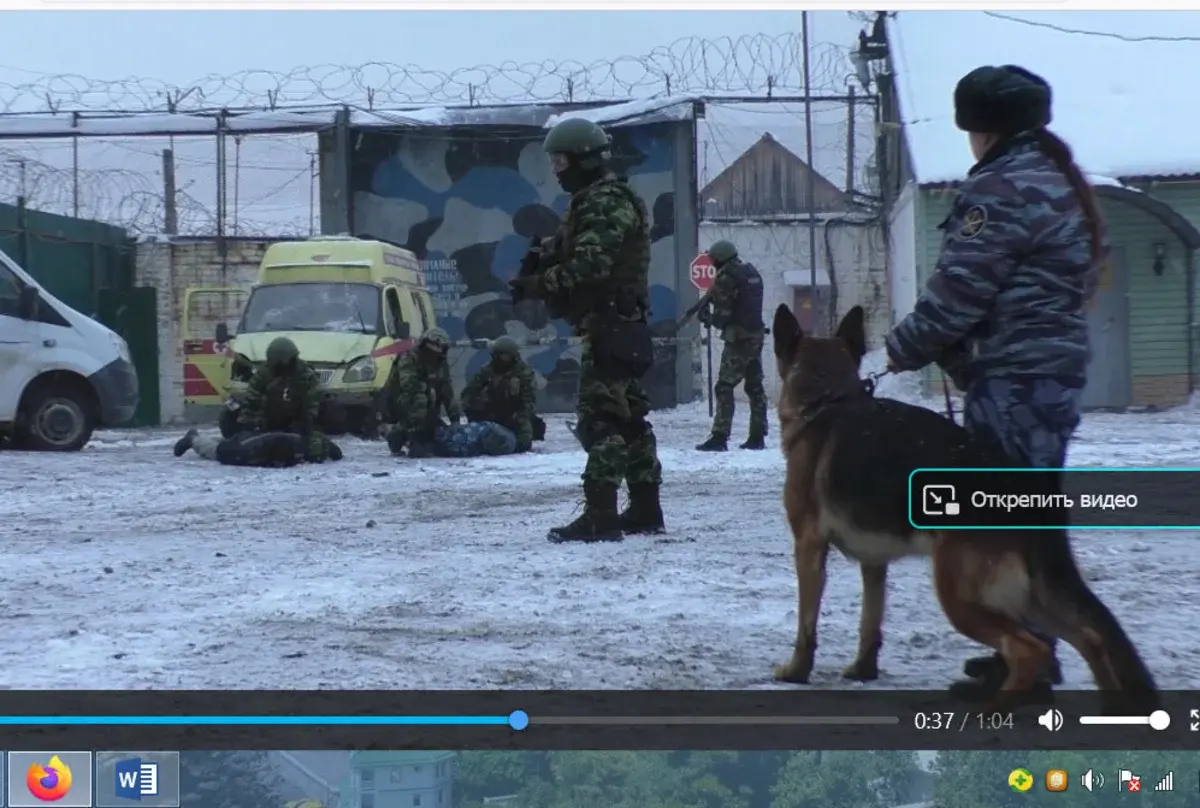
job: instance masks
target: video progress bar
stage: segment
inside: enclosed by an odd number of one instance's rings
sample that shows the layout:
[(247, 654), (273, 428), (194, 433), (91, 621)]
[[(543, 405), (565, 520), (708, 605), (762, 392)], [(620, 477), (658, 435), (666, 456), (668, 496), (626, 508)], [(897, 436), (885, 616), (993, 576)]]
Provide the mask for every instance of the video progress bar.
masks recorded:
[(863, 726), (894, 726), (902, 723), (898, 716), (536, 716), (530, 719), (532, 725), (618, 726), (622, 725), (641, 726)]
[(0, 716), (0, 726), (298, 726), (505, 726), (516, 731), (524, 731), (532, 724), (544, 726), (895, 726), (902, 722), (898, 716), (577, 716), (542, 716), (531, 718), (524, 710), (516, 710), (506, 716), (292, 716), (196, 715), (58, 716)]
[(97, 716), (0, 716), (0, 726), (275, 726), (505, 726), (518, 731), (526, 729), (529, 724), (529, 716), (523, 711), (517, 710), (506, 716), (279, 716), (229, 715), (119, 715)]

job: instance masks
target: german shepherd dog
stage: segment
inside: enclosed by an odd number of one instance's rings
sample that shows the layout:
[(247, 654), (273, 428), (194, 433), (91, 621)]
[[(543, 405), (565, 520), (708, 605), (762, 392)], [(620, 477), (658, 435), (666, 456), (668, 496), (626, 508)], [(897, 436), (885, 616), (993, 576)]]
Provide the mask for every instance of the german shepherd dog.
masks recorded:
[(1157, 686), (1122, 627), (1085, 583), (1071, 552), (1067, 531), (944, 531), (915, 529), (909, 522), (908, 477), (915, 468), (1005, 467), (1012, 464), (999, 450), (975, 440), (966, 429), (930, 410), (875, 396), (858, 374), (866, 348), (863, 309), (854, 306), (841, 322), (834, 338), (806, 337), (789, 307), (780, 305), (773, 321), (774, 352), (784, 387), (778, 407), (786, 466), (784, 506), (793, 536), (799, 594), (798, 627), (792, 658), (774, 672), (777, 680), (807, 684), (817, 648), (817, 622), (826, 576), (826, 559), (831, 546), (861, 566), (863, 593), (857, 657), (842, 676), (864, 682), (878, 678), (888, 564), (906, 556), (931, 557), (937, 597), (952, 626), (966, 637), (995, 649), (1007, 663), (1008, 675), (996, 696), (996, 706), (1020, 704), (1050, 660), (1050, 648), (1026, 629), (1029, 621), (1072, 645), (1087, 663), (1109, 709), (1151, 712), (1158, 704)]

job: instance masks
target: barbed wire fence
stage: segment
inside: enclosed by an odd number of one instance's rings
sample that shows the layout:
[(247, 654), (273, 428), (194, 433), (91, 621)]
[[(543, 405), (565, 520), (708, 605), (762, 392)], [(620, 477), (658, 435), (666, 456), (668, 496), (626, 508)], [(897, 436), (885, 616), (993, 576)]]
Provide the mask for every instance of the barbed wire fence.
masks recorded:
[[(798, 103), (774, 101), (791, 95), (843, 95), (853, 75), (848, 42), (810, 44), (810, 88), (803, 86), (803, 44), (798, 34), (760, 35), (718, 39), (684, 38), (644, 54), (588, 63), (548, 61), (475, 66), (449, 71), (375, 62), (356, 66), (315, 65), (282, 72), (254, 70), (204, 76), (182, 87), (142, 77), (108, 80), (20, 71), (20, 80), (0, 81), (0, 119), (49, 114), (131, 115), (263, 110), (312, 110), (346, 106), (363, 110), (445, 106), (473, 106), (620, 101), (675, 95), (705, 96), (712, 99), (698, 138), (698, 156), (711, 176), (769, 131), (786, 146), (803, 154), (803, 114)], [(166, 211), (162, 150), (173, 151), (178, 233), (200, 235), (216, 232), (220, 207), (226, 207), (225, 234), (247, 236), (307, 235), (318, 228), (319, 190), (316, 134), (264, 134), (229, 136), (222, 168), (214, 136), (139, 136), (134, 122), (127, 137), (0, 140), (0, 201), (11, 202), (20, 196), (36, 209), (111, 222), (138, 234), (162, 232)], [(866, 163), (847, 166), (847, 130), (868, 131), (874, 120), (834, 104), (813, 104), (817, 171), (847, 171), (853, 185), (867, 187)]]

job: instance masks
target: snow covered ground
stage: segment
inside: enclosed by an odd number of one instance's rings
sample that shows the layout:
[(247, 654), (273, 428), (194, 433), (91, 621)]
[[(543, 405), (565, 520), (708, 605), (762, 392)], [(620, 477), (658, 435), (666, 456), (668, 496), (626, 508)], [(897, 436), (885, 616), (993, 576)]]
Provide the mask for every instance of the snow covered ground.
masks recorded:
[[(4, 452), (0, 469), (0, 561), (5, 585), (0, 592), (0, 686), (15, 688), (752, 688), (771, 687), (771, 664), (787, 659), (795, 627), (795, 583), (780, 496), (783, 462), (778, 450), (701, 455), (690, 448), (707, 433), (707, 408), (701, 403), (654, 415), (666, 477), (663, 497), (670, 533), (657, 539), (633, 538), (616, 545), (558, 546), (544, 541), (546, 528), (574, 517), (583, 455), (558, 417), (551, 417), (548, 441), (526, 457), (465, 460), (393, 460), (382, 444), (346, 441), (344, 462), (286, 470), (245, 470), (170, 455), (177, 431), (103, 433), (82, 453), (60, 456)], [(1196, 536), (1188, 533), (1089, 533), (1077, 538), (1076, 549), (1094, 587), (1120, 618), (1164, 687), (1200, 687), (1200, 651), (1191, 640), (1200, 596)], [(976, 649), (949, 629), (930, 590), (926, 565), (914, 559), (892, 572), (882, 679), (874, 688), (940, 688), (957, 675), (962, 659)], [(1154, 415), (1096, 415), (1086, 419), (1070, 459), (1074, 465), (1195, 465), (1200, 456), (1200, 410), (1186, 408)], [(833, 557), (813, 686), (842, 687), (838, 673), (854, 654), (858, 620), (859, 576), (849, 563)], [(1093, 686), (1078, 656), (1067, 651), (1068, 686)], [(880, 394), (913, 399), (905, 379), (887, 379)]]

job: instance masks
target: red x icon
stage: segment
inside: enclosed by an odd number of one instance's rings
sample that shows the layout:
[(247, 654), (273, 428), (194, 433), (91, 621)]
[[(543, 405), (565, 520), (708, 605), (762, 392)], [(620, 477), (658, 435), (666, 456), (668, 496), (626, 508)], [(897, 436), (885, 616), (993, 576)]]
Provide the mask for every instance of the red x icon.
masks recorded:
[(1141, 777), (1131, 777), (1127, 784), (1127, 788), (1128, 792), (1133, 793), (1140, 792), (1141, 788)]

